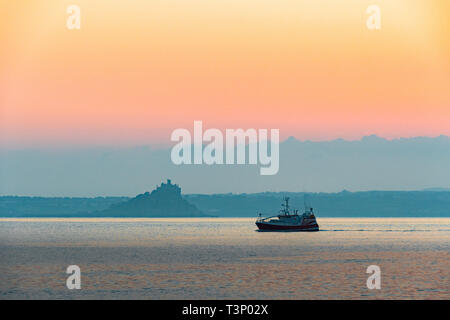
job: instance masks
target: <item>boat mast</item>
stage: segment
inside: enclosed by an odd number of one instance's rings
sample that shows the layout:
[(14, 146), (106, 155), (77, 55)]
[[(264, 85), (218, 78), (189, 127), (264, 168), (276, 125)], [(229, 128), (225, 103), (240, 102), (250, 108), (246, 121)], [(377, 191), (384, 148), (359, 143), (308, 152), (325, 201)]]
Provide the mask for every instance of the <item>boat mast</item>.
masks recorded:
[(289, 206), (288, 201), (289, 203), (289, 197), (284, 197), (285, 204), (282, 204), (283, 208), (284, 207), (283, 211), (284, 215), (289, 215)]

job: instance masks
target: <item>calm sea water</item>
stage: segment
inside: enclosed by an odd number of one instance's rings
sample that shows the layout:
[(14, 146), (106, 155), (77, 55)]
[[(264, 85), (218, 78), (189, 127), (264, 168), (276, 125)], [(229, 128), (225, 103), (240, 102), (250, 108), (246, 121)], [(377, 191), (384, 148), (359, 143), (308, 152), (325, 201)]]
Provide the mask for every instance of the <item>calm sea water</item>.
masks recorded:
[[(252, 218), (188, 218), (184, 219), (0, 219), (0, 299), (26, 298), (31, 299), (284, 299), (450, 299), (450, 218), (359, 218), (318, 218), (322, 231), (314, 233), (290, 233), (257, 232)], [(77, 264), (81, 269), (81, 290), (69, 290), (66, 286), (66, 267)], [(381, 269), (381, 290), (369, 290), (366, 285), (368, 265), (378, 265)]]

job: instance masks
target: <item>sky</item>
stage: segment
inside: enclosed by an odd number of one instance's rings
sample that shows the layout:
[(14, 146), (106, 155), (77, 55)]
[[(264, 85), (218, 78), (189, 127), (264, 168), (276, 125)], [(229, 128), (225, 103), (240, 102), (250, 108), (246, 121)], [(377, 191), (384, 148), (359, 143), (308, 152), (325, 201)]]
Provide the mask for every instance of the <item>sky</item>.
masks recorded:
[(261, 164), (223, 165), (176, 165), (170, 161), (170, 149), (158, 149), (147, 146), (116, 148), (112, 147), (72, 149), (24, 150), (0, 150), (0, 195), (83, 197), (110, 196), (135, 196), (146, 191), (151, 192), (160, 183), (170, 179), (181, 187), (183, 194), (198, 193), (204, 194), (217, 193), (250, 193), (271, 191), (284, 192), (339, 192), (343, 190), (354, 191), (383, 190), (422, 190), (428, 188), (450, 188), (450, 137), (424, 138), (407, 138), (388, 140), (373, 135), (357, 141), (342, 140), (315, 142), (289, 139), (280, 144), (279, 171), (274, 175), (260, 175)]
[[(0, 149), (69, 148), (100, 146), (130, 146), (148, 144), (169, 144), (171, 132), (178, 127), (192, 130), (193, 120), (202, 120), (206, 128), (278, 128), (282, 139), (292, 136), (302, 140), (358, 139), (372, 133), (390, 139), (404, 137), (450, 135), (450, 0), (315, 0), (154, 0), (150, 1), (78, 0), (0, 0)], [(381, 9), (381, 30), (368, 30), (366, 7), (376, 3)], [(66, 26), (67, 8), (72, 3), (81, 8), (81, 29), (69, 30)]]

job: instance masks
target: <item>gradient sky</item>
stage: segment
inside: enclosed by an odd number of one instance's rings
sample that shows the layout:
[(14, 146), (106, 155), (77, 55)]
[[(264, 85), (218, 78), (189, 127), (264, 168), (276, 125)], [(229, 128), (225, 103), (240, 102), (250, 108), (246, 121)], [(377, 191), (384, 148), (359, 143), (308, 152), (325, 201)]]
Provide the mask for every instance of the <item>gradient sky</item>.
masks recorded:
[[(450, 0), (307, 0), (154, 0), (150, 1), (78, 0), (0, 0), (0, 147), (10, 148), (64, 146), (132, 145), (169, 142), (171, 130), (181, 127), (192, 129), (193, 120), (203, 120), (204, 127), (231, 128), (279, 128), (282, 138), (292, 135), (300, 139), (324, 140), (337, 138), (356, 139), (369, 134), (377, 134), (385, 138), (450, 135)], [(366, 28), (367, 6), (378, 3), (382, 11), (381, 30), (371, 31)], [(81, 30), (68, 30), (66, 8), (70, 3), (81, 6)]]

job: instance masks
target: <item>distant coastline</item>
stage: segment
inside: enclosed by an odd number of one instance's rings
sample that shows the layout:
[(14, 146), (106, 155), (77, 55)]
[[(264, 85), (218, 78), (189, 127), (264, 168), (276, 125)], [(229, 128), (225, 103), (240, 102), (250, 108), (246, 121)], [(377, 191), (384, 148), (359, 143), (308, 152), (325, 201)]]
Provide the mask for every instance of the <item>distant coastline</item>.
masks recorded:
[[(258, 212), (267, 213), (276, 213), (283, 195), (289, 195), (293, 207), (302, 208), (305, 192), (266, 192), (262, 193), (242, 194), (182, 194), (183, 199), (200, 210), (191, 209), (191, 214), (167, 215), (162, 210), (150, 215), (131, 213), (124, 204), (135, 198), (127, 197), (46, 197), (0, 196), (0, 217), (123, 217), (181, 217), (198, 216), (221, 217), (255, 217)], [(324, 217), (450, 217), (450, 189), (433, 188), (419, 191), (368, 191), (354, 192), (344, 191), (336, 193), (307, 193), (307, 199), (316, 210), (319, 218)], [(116, 208), (115, 212), (107, 209), (112, 207)]]

